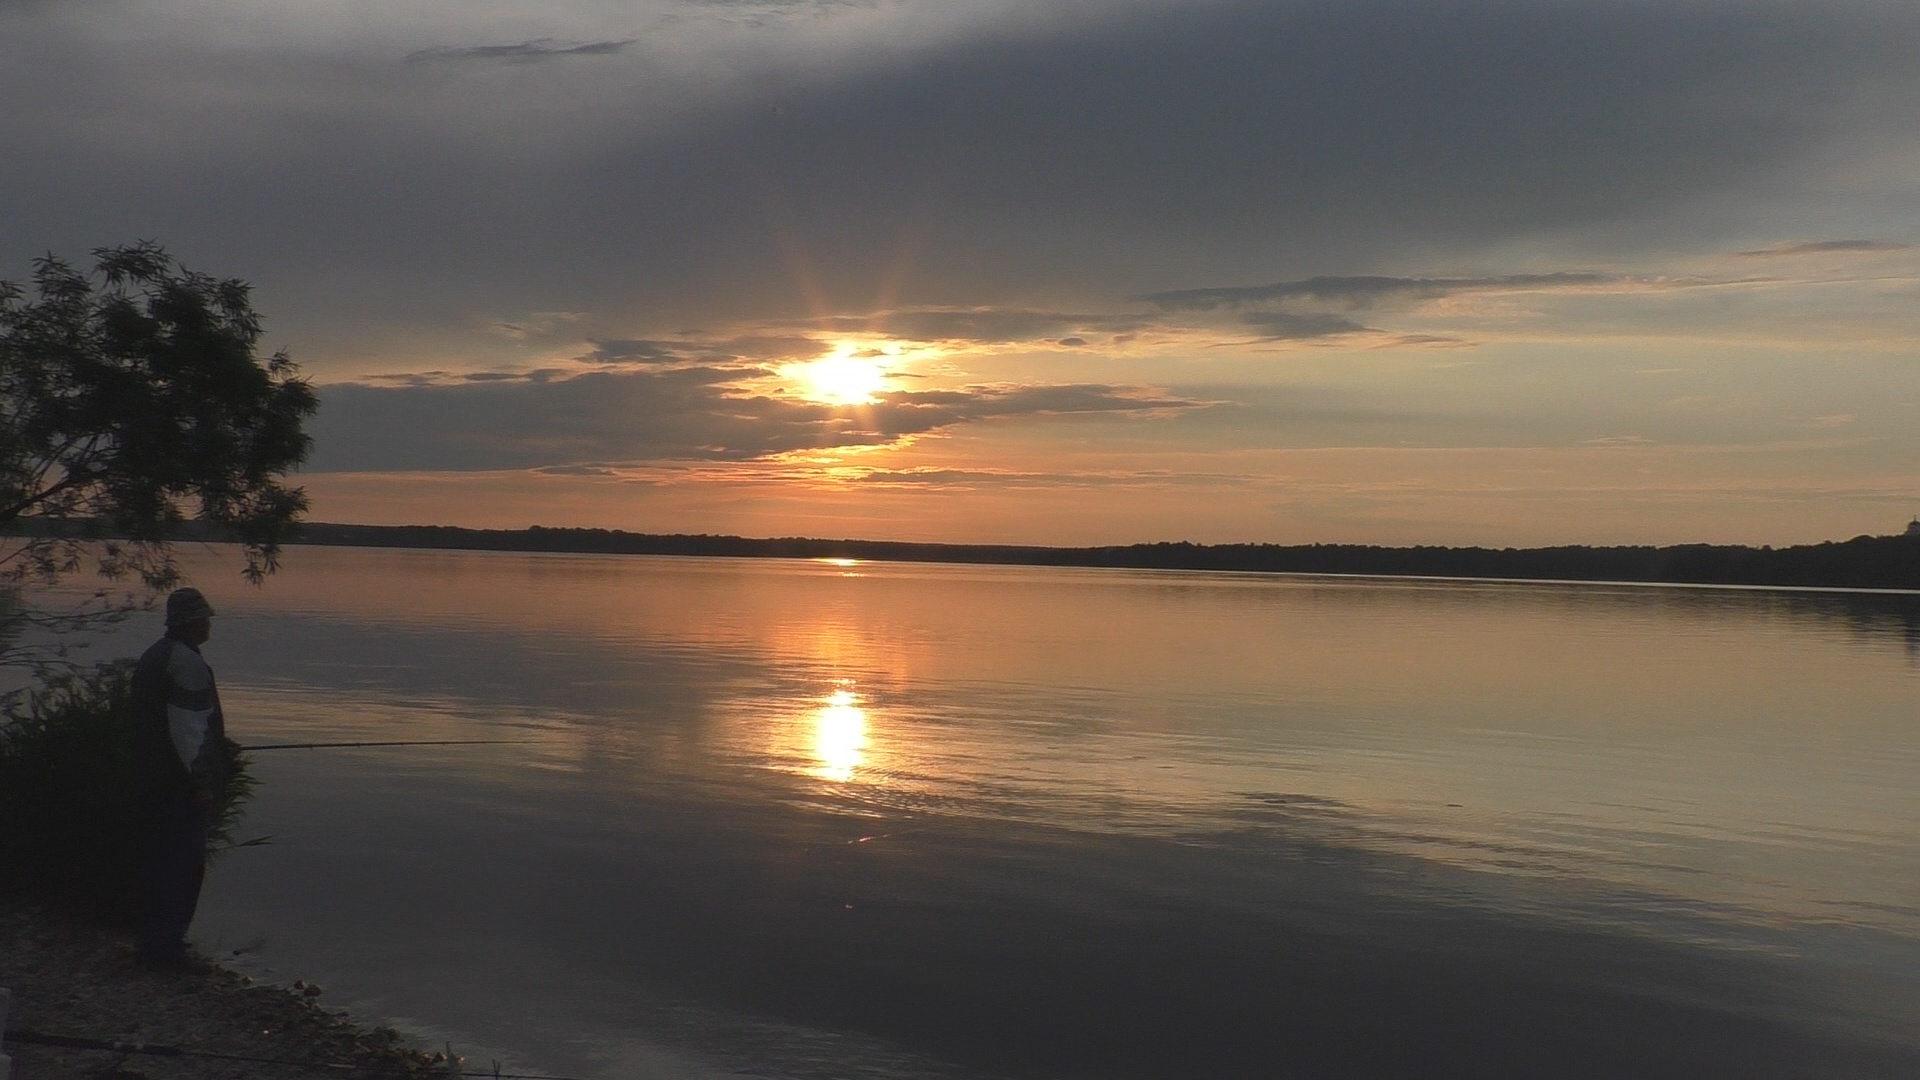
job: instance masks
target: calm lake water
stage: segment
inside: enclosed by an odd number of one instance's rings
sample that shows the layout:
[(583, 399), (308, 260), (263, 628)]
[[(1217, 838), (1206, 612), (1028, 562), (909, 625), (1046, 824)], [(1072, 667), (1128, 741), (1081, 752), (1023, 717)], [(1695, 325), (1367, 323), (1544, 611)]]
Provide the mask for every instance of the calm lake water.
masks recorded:
[[(195, 936), (267, 974), (322, 982), (327, 1000), (518, 1069), (591, 1077), (1912, 1077), (1920, 1064), (1920, 597), (1768, 591), (813, 562), (298, 549), (262, 590), (227, 583), (231, 562), (195, 569), (222, 614), (208, 649), (240, 740), (501, 738), (513, 745), (260, 753), (261, 790), (242, 835), (272, 834), (272, 844), (228, 854), (211, 874)], [(122, 634), (130, 653), (153, 628)]]

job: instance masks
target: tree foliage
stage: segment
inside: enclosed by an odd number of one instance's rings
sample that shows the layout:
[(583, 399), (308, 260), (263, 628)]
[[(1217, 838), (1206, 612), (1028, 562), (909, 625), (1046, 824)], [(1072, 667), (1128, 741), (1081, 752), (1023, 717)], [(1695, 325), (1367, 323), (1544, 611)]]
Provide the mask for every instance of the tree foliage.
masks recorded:
[(256, 581), (276, 567), (278, 552), (308, 504), (303, 492), (282, 482), (309, 451), (302, 423), (316, 409), (316, 397), (285, 352), (255, 356), (263, 331), (246, 283), (187, 271), (155, 243), (98, 249), (90, 273), (52, 255), (34, 261), (31, 287), (0, 281), (0, 549), (0, 586), (52, 584), (83, 567), (152, 591), (177, 579), (169, 542), (190, 518), (243, 545), (246, 577)]

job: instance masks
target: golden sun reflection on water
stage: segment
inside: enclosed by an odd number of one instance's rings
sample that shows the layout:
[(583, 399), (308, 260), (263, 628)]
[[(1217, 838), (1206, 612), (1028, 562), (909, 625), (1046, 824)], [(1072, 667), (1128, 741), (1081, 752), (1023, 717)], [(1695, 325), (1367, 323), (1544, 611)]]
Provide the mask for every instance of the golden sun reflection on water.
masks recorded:
[(858, 697), (850, 688), (842, 687), (829, 695), (821, 706), (814, 710), (812, 717), (814, 727), (813, 748), (817, 764), (810, 772), (814, 775), (833, 782), (848, 782), (864, 761), (868, 743), (866, 710), (857, 704)]

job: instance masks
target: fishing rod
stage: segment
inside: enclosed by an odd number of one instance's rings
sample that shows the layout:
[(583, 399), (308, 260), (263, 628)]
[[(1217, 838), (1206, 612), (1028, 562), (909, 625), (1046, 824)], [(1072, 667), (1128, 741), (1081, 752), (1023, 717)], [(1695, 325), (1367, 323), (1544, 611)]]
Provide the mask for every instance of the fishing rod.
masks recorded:
[(476, 740), (377, 741), (314, 742), (242, 745), (237, 748), (242, 752), (295, 749), (348, 748), (422, 746), (525, 744), (531, 740), (509, 740), (484, 739)]

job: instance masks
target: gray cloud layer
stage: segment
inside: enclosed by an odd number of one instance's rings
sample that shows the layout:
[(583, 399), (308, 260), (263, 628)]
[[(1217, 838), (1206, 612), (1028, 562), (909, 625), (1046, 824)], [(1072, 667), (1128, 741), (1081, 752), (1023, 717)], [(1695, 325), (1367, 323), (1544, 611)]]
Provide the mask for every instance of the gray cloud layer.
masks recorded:
[(472, 470), (570, 467), (582, 462), (745, 461), (797, 450), (890, 444), (903, 438), (964, 424), (1008, 418), (1069, 414), (1143, 415), (1197, 408), (1200, 402), (1139, 389), (1101, 385), (1055, 385), (886, 393), (873, 404), (849, 409), (753, 393), (735, 386), (750, 370), (686, 367), (670, 370), (608, 370), (563, 379), (550, 373), (392, 386), (341, 384), (321, 388), (322, 408), (312, 424), (317, 446), (309, 471)]

